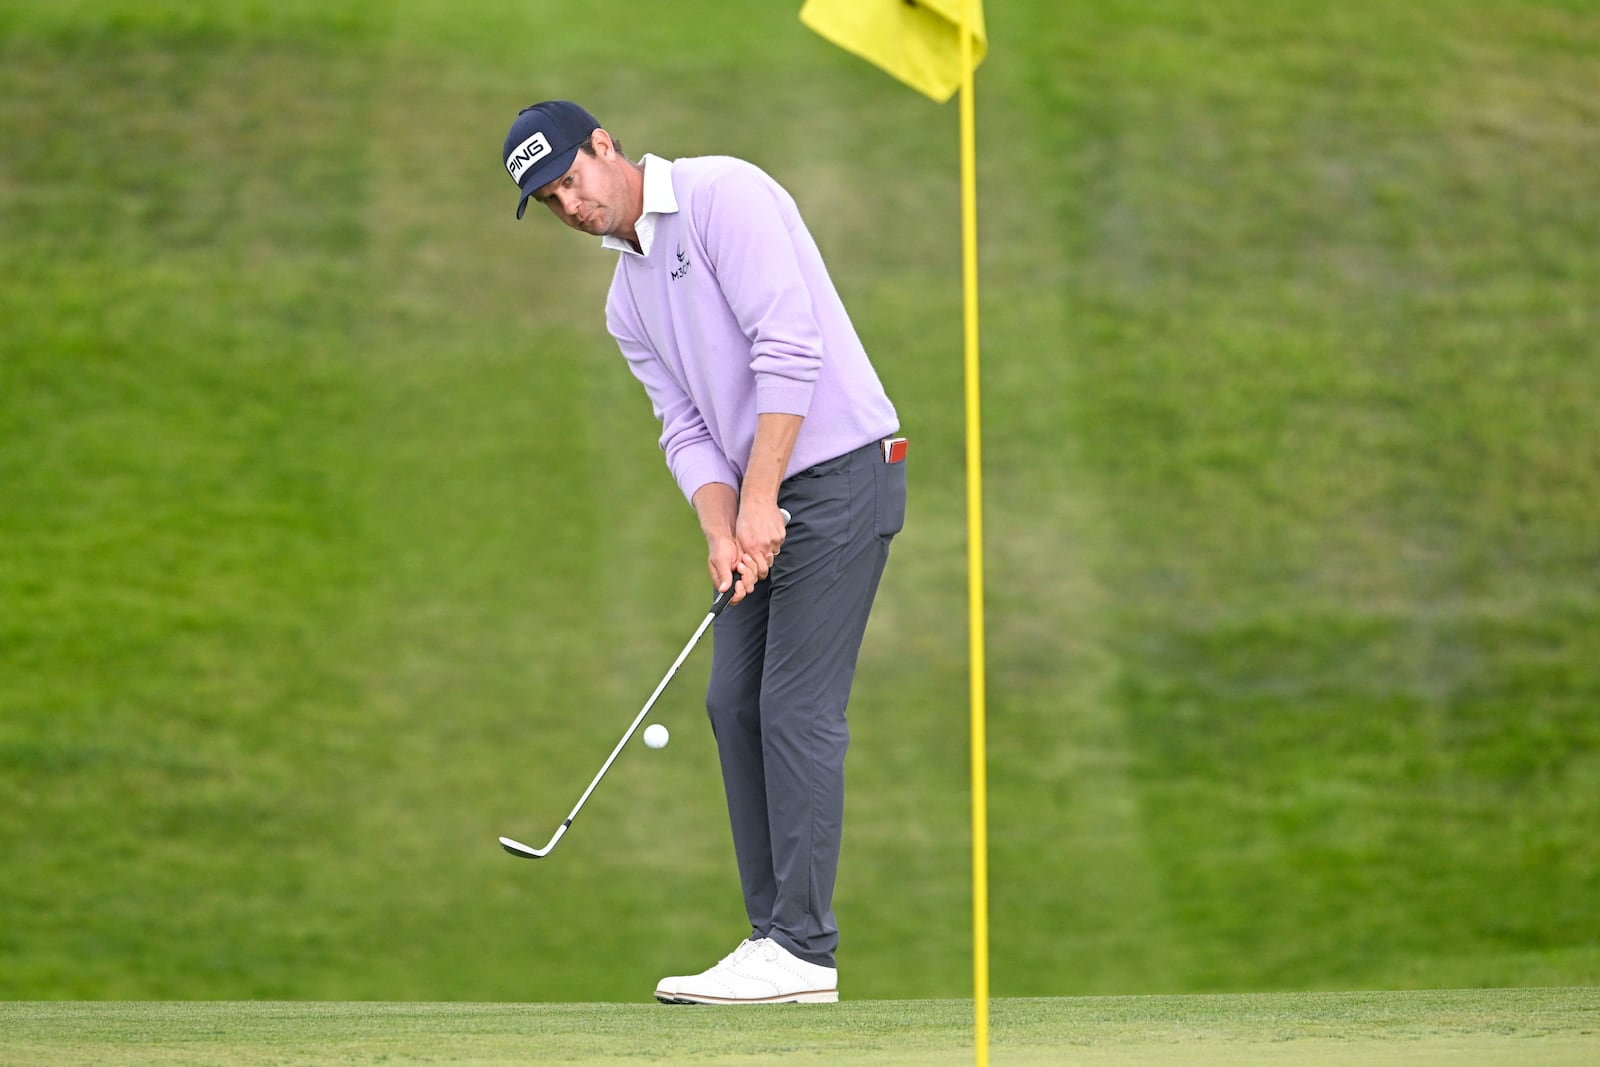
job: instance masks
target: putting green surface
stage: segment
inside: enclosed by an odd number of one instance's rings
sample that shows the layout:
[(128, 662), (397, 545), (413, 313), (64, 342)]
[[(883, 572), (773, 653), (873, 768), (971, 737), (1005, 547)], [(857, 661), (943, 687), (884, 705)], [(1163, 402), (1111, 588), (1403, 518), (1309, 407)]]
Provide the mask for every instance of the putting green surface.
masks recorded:
[[(703, 1063), (747, 1065), (797, 1061), (877, 1067), (973, 1062), (971, 1003), (961, 1000), (847, 1002), (829, 1007), (776, 1007), (718, 1010), (640, 1005), (273, 1002), (37, 1002), (0, 1004), (0, 1062), (8, 1065), (373, 1063), (572, 1064)], [(1002, 999), (993, 1003), (991, 1062), (997, 1065), (1283, 1064), (1299, 1067), (1379, 1064), (1570, 1067), (1600, 1063), (1600, 988), (1148, 997)]]

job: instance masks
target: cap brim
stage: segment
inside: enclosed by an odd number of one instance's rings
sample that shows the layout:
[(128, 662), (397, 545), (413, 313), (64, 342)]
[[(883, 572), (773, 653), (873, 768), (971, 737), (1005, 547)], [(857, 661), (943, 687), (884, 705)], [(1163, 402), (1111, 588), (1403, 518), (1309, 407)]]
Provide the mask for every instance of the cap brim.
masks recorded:
[(548, 157), (524, 176), (520, 186), (522, 193), (515, 215), (519, 220), (523, 217), (528, 202), (538, 189), (562, 177), (572, 166), (581, 146), (574, 146), (564, 152)]

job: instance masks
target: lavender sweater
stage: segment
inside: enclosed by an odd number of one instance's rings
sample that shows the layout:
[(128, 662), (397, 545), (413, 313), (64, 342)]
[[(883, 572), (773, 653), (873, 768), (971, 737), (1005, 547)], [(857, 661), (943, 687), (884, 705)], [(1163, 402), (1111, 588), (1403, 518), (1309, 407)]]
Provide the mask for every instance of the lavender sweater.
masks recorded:
[(760, 413), (788, 413), (805, 417), (785, 476), (895, 433), (899, 422), (790, 195), (755, 165), (729, 157), (684, 158), (671, 162), (647, 155), (644, 211), (638, 230), (645, 255), (622, 251), (607, 299), (607, 323), (633, 373), (644, 386), (662, 426), (660, 445), (673, 475), (686, 498), (713, 481), (740, 487)]

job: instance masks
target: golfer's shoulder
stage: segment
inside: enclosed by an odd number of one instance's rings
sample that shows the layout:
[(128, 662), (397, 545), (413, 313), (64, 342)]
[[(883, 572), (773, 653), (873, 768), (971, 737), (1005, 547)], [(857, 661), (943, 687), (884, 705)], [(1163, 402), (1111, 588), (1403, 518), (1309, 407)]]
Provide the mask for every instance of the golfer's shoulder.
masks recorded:
[(759, 166), (746, 160), (729, 156), (697, 156), (677, 159), (673, 164), (673, 182), (677, 196), (692, 203), (711, 200), (788, 199), (788, 195), (776, 181)]
[(697, 185), (727, 181), (772, 181), (760, 167), (750, 161), (727, 155), (705, 155), (678, 158), (673, 161), (672, 168), (674, 179), (681, 177), (687, 182)]

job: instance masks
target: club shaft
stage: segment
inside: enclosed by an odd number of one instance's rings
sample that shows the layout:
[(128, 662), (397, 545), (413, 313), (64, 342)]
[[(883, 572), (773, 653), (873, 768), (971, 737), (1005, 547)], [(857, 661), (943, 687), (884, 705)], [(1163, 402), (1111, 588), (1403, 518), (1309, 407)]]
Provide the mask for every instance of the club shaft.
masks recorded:
[(690, 639), (631, 723), (567, 818), (569, 824), (577, 814), (619, 755), (695, 646), (706, 629), (716, 617), (717, 612), (708, 612)]
[[(692, 651), (705, 631), (730, 602), (736, 590), (739, 575), (735, 574), (729, 588), (716, 596), (710, 609), (648, 699), (628, 727), (574, 807), (543, 848), (536, 849), (515, 840), (501, 836), (500, 843), (507, 852), (526, 858), (541, 858), (549, 853), (564, 834), (676, 673)], [(787, 509), (779, 508), (785, 524), (790, 523), (791, 515)]]
[(550, 851), (573, 821), (636, 731), (655, 703), (694, 648), (703, 634), (720, 612), (724, 601), (717, 604), (709, 611), (609, 755), (566, 819), (543, 849), (527, 851), (541, 857)]

